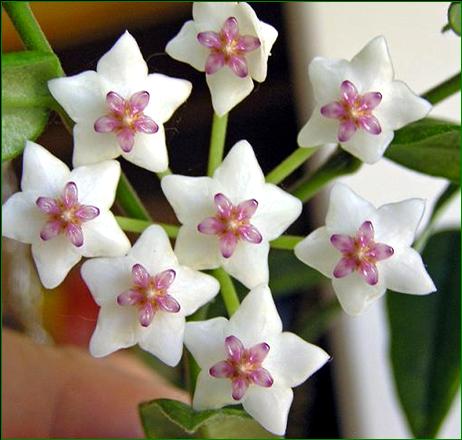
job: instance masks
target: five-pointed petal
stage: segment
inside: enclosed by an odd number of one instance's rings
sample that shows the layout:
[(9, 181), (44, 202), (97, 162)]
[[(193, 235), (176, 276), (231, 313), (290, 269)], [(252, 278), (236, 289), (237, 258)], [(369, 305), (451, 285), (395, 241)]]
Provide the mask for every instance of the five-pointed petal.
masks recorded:
[[(21, 187), (22, 191), (14, 194), (5, 203), (2, 208), (2, 235), (32, 245), (32, 253), (42, 284), (47, 288), (54, 288), (62, 282), (70, 270), (82, 257), (109, 256), (119, 256), (125, 254), (130, 247), (130, 242), (118, 225), (113, 215), (109, 210), (114, 201), (116, 189), (120, 174), (120, 165), (115, 161), (105, 161), (95, 165), (79, 167), (71, 171), (66, 165), (38, 144), (27, 142), (24, 152)], [(79, 206), (75, 203), (76, 211), (68, 210), (55, 212), (54, 202), (64, 195), (68, 195), (72, 202), (77, 195)], [(71, 217), (76, 214), (77, 219), (72, 230), (66, 230), (65, 225), (73, 225)], [(77, 190), (77, 194), (69, 194), (70, 189)], [(62, 223), (53, 224), (55, 220)], [(83, 206), (85, 210), (78, 210)]]
[(310, 147), (330, 143), (340, 143), (343, 148), (366, 163), (374, 163), (380, 159), (393, 138), (395, 130), (426, 116), (431, 109), (431, 104), (414, 94), (405, 83), (393, 79), (394, 73), (385, 37), (379, 36), (370, 42), (349, 62), (345, 60), (335, 60), (316, 57), (309, 66), (309, 74), (317, 104), (309, 120), (299, 133), (298, 144), (302, 147)]
[[(252, 92), (254, 85), (252, 79), (258, 82), (262, 82), (266, 79), (268, 58), (278, 33), (273, 27), (259, 20), (254, 11), (247, 3), (223, 2), (194, 2), (193, 7), (193, 20), (187, 21), (178, 34), (166, 45), (166, 51), (172, 58), (189, 64), (199, 71), (207, 71), (206, 80), (211, 93), (213, 107), (216, 113), (221, 116), (227, 113)], [(223, 48), (219, 47), (224, 38), (219, 39), (221, 30), (232, 37), (236, 35), (235, 23), (231, 33), (228, 19), (234, 19), (237, 24), (237, 35), (235, 42)], [(232, 54), (235, 47), (239, 49), (237, 54)], [(231, 61), (227, 62), (228, 55)], [(244, 38), (239, 40), (239, 35)]]
[[(154, 225), (146, 229), (125, 257), (92, 259), (85, 262), (81, 270), (82, 276), (97, 303), (101, 307), (96, 328), (90, 342), (90, 352), (97, 357), (105, 356), (119, 349), (138, 344), (145, 350), (151, 353), (170, 366), (175, 366), (181, 358), (185, 323), (185, 317), (193, 313), (200, 307), (209, 301), (218, 293), (219, 285), (215, 278), (180, 265), (172, 249), (165, 231), (159, 226)], [(131, 292), (138, 296), (151, 293), (135, 288), (147, 284), (147, 275), (156, 275), (161, 287), (168, 289), (169, 303), (163, 303), (164, 307), (154, 310), (154, 315), (149, 322), (140, 323), (140, 307), (134, 302), (130, 303), (127, 292)]]
[[(265, 285), (260, 285), (249, 292), (236, 312), (229, 321), (222, 317), (200, 322), (186, 323), (185, 344), (196, 360), (201, 368), (194, 395), (193, 406), (196, 410), (215, 409), (227, 405), (241, 403), (246, 411), (266, 429), (277, 435), (283, 435), (286, 429), (287, 419), (293, 396), (291, 388), (299, 385), (325, 364), (329, 357), (321, 348), (306, 342), (293, 333), (282, 332), (282, 324), (278, 314), (269, 288)], [(261, 365), (271, 376), (273, 383), (249, 383), (241, 399), (237, 400), (233, 397), (233, 381), (229, 378), (210, 375), (210, 369), (229, 357), (230, 340), (238, 340), (245, 349), (265, 347), (265, 351), (261, 356)]]
[(154, 172), (165, 171), (169, 165), (163, 125), (172, 115), (175, 110), (187, 99), (191, 92), (191, 83), (185, 80), (173, 78), (160, 74), (148, 74), (148, 69), (136, 41), (129, 33), (125, 32), (116, 43), (98, 62), (96, 71), (86, 71), (77, 75), (50, 80), (48, 84), (51, 93), (75, 122), (73, 164), (77, 166), (90, 164), (117, 157), (121, 155), (130, 162)]
[[(269, 242), (282, 234), (287, 228), (301, 213), (302, 205), (300, 201), (274, 185), (265, 183), (265, 179), (251, 146), (247, 141), (240, 141), (230, 151), (212, 178), (206, 177), (190, 177), (178, 175), (171, 175), (163, 178), (161, 184), (164, 193), (182, 224), (175, 245), (175, 251), (181, 263), (199, 270), (221, 267), (249, 288), (268, 281), (268, 262)], [(229, 216), (220, 214), (220, 210), (227, 213), (226, 205), (229, 201), (232, 205)], [(238, 217), (240, 212), (246, 212), (245, 218)], [(222, 223), (222, 228), (217, 228), (218, 221)], [(226, 245), (232, 239), (231, 247)], [(242, 210), (243, 206), (250, 208)]]
[[(314, 231), (295, 247), (295, 255), (306, 264), (316, 269), (327, 277), (332, 278), (333, 287), (344, 310), (351, 315), (357, 315), (363, 312), (370, 303), (385, 293), (386, 289), (417, 295), (428, 294), (436, 290), (435, 286), (427, 272), (419, 253), (411, 248), (417, 228), (423, 215), (425, 204), (422, 199), (411, 199), (384, 205), (377, 209), (346, 186), (342, 184), (336, 184), (331, 191), (329, 206), (326, 218), (326, 225)], [(348, 240), (357, 241), (355, 251), (350, 252)], [(365, 241), (361, 235), (365, 233), (369, 235)], [(353, 266), (348, 268), (349, 260)], [(376, 247), (370, 245), (370, 239)]]

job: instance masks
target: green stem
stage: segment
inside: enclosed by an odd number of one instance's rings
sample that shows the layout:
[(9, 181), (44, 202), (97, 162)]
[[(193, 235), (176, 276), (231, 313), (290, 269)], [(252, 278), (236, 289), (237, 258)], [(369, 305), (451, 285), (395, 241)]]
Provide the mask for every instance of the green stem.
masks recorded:
[(124, 231), (128, 232), (141, 233), (150, 226), (154, 224), (161, 226), (166, 232), (169, 237), (174, 239), (177, 237), (179, 228), (178, 226), (168, 224), (160, 223), (153, 223), (152, 221), (133, 218), (124, 217), (120, 216), (115, 216), (116, 219), (119, 225)]
[[(3, 2), (2, 4), (6, 11), (25, 46), (29, 50), (36, 50), (50, 53), (54, 53), (52, 48), (35, 17), (28, 2), (16, 1), (11, 1), (9, 2)], [(60, 65), (61, 74), (65, 75), (62, 69)]]
[(161, 179), (162, 181), (162, 178), (168, 175), (171, 175), (172, 173), (171, 169), (169, 168), (166, 169), (166, 170), (162, 172), (158, 172), (156, 173), (160, 181)]
[(212, 126), (210, 148), (209, 153), (208, 172), (207, 170), (208, 176), (212, 176), (217, 167), (221, 164), (223, 157), (225, 142), (228, 118), (228, 113), (221, 117), (214, 113)]
[(307, 179), (306, 178), (297, 183), (292, 191), (292, 194), (300, 199), (304, 203), (308, 201), (322, 189), (326, 184), (340, 176), (353, 173), (359, 169), (362, 164), (360, 161), (342, 149), (337, 149), (321, 167), (317, 170)]
[(212, 275), (219, 281), (221, 288), (221, 294), (227, 311), (230, 318), (238, 308), (240, 304), (240, 302), (232, 280), (230, 276), (221, 268), (212, 270)]
[(299, 236), (287, 235), (283, 235), (274, 240), (270, 242), (271, 247), (275, 249), (286, 250), (293, 250), (294, 248), (304, 237)]
[(317, 149), (317, 147), (302, 148), (298, 148), (281, 163), (272, 170), (266, 177), (266, 183), (278, 184), (281, 182), (294, 171), (302, 165)]
[(144, 206), (133, 187), (124, 173), (122, 173), (118, 184), (116, 195), (117, 202), (118, 202), (126, 215), (140, 220), (152, 220), (150, 215)]
[(449, 183), (446, 188), (440, 196), (436, 202), (430, 218), (426, 227), (414, 244), (414, 247), (420, 254), (423, 250), (428, 240), (433, 232), (435, 224), (438, 219), (442, 214), (447, 205), (452, 199), (460, 190), (459, 184)]
[(424, 93), (421, 97), (427, 100), (433, 105), (437, 104), (453, 94), (454, 94), (461, 90), (461, 71), (445, 81)]

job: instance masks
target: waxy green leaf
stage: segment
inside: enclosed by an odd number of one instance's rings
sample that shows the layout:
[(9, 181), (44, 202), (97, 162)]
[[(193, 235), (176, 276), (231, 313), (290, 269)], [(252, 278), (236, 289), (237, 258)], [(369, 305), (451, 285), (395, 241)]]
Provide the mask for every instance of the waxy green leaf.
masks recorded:
[(218, 410), (194, 411), (192, 407), (181, 402), (167, 399), (159, 399), (139, 405), (140, 415), (146, 436), (150, 438), (189, 438), (196, 437), (200, 434), (205, 435), (209, 438), (277, 438), (260, 427), (245, 411), (235, 408), (225, 408)]
[(437, 287), (437, 292), (426, 296), (420, 296), (391, 293), (387, 294), (387, 300), (391, 337), (391, 360), (399, 398), (413, 434), (420, 438), (435, 438), (460, 385), (460, 310), (460, 231), (445, 231), (433, 235), (428, 241), (423, 254), (423, 259), (427, 266), (428, 271)]
[(51, 53), (32, 51), (25, 51), (21, 52), (3, 54), (2, 66), (2, 161), (14, 158), (23, 151), (26, 140), (35, 140), (43, 131), (48, 121), (49, 109), (53, 107), (54, 101), (48, 90), (47, 81), (60, 75), (60, 65), (56, 56)]
[(461, 34), (461, 3), (459, 2), (452, 2), (448, 10), (448, 23), (450, 27), (456, 34), (460, 36)]

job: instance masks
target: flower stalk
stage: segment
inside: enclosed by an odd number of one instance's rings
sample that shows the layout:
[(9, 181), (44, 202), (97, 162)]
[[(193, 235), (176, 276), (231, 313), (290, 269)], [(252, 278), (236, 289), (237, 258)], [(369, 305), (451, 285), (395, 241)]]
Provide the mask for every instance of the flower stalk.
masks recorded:
[(220, 117), (215, 112), (213, 117), (210, 146), (208, 168), (207, 172), (208, 176), (212, 176), (217, 167), (221, 164), (223, 157), (225, 142), (227, 128), (228, 118), (228, 113)]
[(451, 77), (424, 93), (421, 97), (429, 101), (432, 105), (436, 105), (450, 96), (460, 91), (461, 87), (460, 80), (461, 82), (461, 72), (459, 72)]
[(221, 289), (220, 289), (223, 300), (229, 317), (231, 317), (239, 307), (240, 303), (234, 284), (230, 276), (225, 272), (223, 268), (214, 269), (211, 273), (214, 277), (219, 281)]

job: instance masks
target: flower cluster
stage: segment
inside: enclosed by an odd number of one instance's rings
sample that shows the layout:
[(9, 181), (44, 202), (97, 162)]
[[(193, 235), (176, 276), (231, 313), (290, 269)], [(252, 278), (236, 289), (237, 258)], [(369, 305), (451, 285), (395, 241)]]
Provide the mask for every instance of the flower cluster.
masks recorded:
[[(324, 365), (329, 357), (323, 350), (283, 330), (269, 286), (268, 256), (271, 244), (302, 214), (302, 202), (277, 186), (267, 183), (251, 145), (245, 139), (235, 144), (210, 178), (170, 174), (163, 125), (192, 92), (188, 81), (150, 73), (135, 40), (127, 31), (97, 63), (96, 70), (49, 81), (50, 92), (74, 122), (73, 171), (38, 144), (28, 142), (24, 151), (21, 190), (3, 204), (2, 235), (32, 245), (32, 252), (42, 284), (47, 288), (57, 287), (82, 256), (90, 258), (82, 265), (81, 274), (100, 309), (96, 328), (90, 342), (90, 351), (96, 358), (136, 344), (172, 367), (180, 362), (184, 343), (201, 367), (193, 400), (195, 410), (215, 409), (238, 403), (267, 430), (283, 436), (293, 396), (292, 390)], [(419, 254), (411, 247), (425, 207), (421, 199), (412, 199), (376, 208), (340, 183), (332, 188), (325, 225), (309, 234), (294, 248), (295, 256), (330, 279), (344, 311), (356, 316), (388, 289), (411, 294), (427, 294), (436, 290)], [(315, 58), (308, 68), (318, 105), (297, 139), (303, 148), (337, 141), (343, 148), (369, 164), (380, 159), (393, 137), (393, 131), (428, 114), (430, 104), (413, 94), (404, 83), (393, 80), (394, 74), (384, 37), (375, 38), (351, 61)], [(193, 3), (193, 20), (186, 22), (178, 35), (167, 44), (167, 54), (205, 72), (215, 113), (222, 116), (250, 94), (254, 81), (261, 82), (266, 79), (268, 58), (278, 33), (273, 27), (258, 20), (248, 3)], [(110, 210), (113, 203), (120, 174), (120, 164), (112, 159), (120, 156), (149, 171), (169, 174), (162, 178), (161, 187), (181, 224), (173, 251), (165, 231), (155, 224), (147, 228), (132, 247)], [(229, 320), (222, 317), (187, 323), (186, 318), (215, 297), (221, 288), (215, 277), (198, 271), (221, 268), (251, 290)]]

